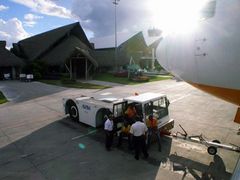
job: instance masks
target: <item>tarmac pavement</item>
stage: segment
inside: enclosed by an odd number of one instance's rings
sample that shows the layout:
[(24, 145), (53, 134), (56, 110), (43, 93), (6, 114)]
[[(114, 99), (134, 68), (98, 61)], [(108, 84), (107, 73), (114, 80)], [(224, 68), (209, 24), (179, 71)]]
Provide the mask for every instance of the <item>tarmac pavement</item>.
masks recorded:
[(9, 101), (14, 102), (14, 103), (21, 102), (48, 95), (52, 94), (66, 90), (66, 88), (57, 86), (54, 86), (42, 83), (35, 81), (31, 82), (11, 81), (1, 81), (0, 84), (0, 91), (2, 91)]
[(157, 152), (157, 144), (153, 144), (149, 150), (150, 157), (147, 159), (142, 158), (138, 161), (134, 160), (133, 152), (127, 150), (127, 143), (120, 148), (116, 148), (117, 140), (114, 141), (114, 149), (110, 152), (106, 152), (104, 147), (104, 133), (102, 129), (95, 129), (80, 123), (74, 122), (65, 117), (63, 110), (62, 101), (62, 97), (73, 97), (82, 95), (86, 95), (96, 97), (117, 97), (119, 98), (132, 95), (136, 92), (141, 93), (150, 91), (164, 93), (169, 97), (171, 103), (169, 109), (171, 118), (175, 118), (175, 127), (173, 131), (180, 131), (178, 124), (180, 124), (186, 129), (189, 134), (202, 134), (211, 140), (218, 139), (222, 143), (240, 145), (239, 136), (237, 133), (238, 125), (232, 122), (236, 112), (236, 106), (223, 101), (202, 92), (192, 87), (184, 82), (176, 82), (172, 80), (164, 80), (166, 81), (155, 82), (129, 86), (115, 86), (112, 88), (101, 90), (95, 90), (73, 89), (47, 85), (37, 82), (25, 83), (14, 81), (0, 81), (0, 89), (13, 101), (4, 105), (0, 105), (0, 179), (120, 179), (210, 179), (210, 176), (216, 179), (230, 179), (240, 153), (219, 149), (217, 155), (211, 157), (207, 152), (205, 146), (176, 139), (166, 137), (162, 138), (162, 152)]

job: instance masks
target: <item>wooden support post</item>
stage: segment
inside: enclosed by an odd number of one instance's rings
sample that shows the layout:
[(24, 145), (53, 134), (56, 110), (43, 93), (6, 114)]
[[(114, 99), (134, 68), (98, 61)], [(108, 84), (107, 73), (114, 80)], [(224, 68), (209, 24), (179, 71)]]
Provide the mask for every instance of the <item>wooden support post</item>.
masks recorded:
[(88, 78), (88, 69), (87, 62), (87, 58), (85, 58), (85, 80), (89, 79)]
[(16, 69), (15, 68), (17, 67), (12, 66), (12, 79), (16, 79)]
[(72, 70), (72, 59), (70, 59), (70, 80), (74, 79), (73, 78), (73, 76), (72, 73), (73, 75)]
[(155, 50), (156, 49), (152, 48), (152, 59), (151, 66), (151, 70), (154, 70), (155, 66), (154, 68), (155, 56)]

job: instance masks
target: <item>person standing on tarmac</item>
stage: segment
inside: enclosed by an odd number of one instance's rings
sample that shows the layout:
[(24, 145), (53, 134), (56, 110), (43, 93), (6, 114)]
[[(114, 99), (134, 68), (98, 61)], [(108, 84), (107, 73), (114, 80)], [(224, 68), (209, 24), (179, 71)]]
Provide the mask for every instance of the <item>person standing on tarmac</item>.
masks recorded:
[(128, 139), (128, 149), (130, 149), (131, 151), (132, 147), (131, 137), (130, 130), (131, 126), (128, 121), (125, 120), (121, 129), (121, 131), (119, 135), (118, 144), (117, 146), (120, 147), (122, 143), (122, 139), (123, 137), (127, 137)]
[(147, 127), (142, 121), (140, 117), (136, 117), (136, 122), (133, 124), (132, 125), (130, 129), (130, 133), (133, 135), (133, 140), (135, 152), (135, 159), (138, 160), (139, 160), (139, 155), (141, 149), (143, 153), (145, 158), (146, 158), (150, 155), (148, 155), (145, 141), (145, 135), (148, 129), (147, 128)]
[(161, 149), (160, 134), (158, 128), (157, 119), (152, 116), (154, 115), (149, 115), (149, 117), (146, 121), (146, 124), (148, 128), (147, 143), (147, 147), (149, 148), (151, 143), (151, 139), (154, 134), (157, 138), (158, 144), (158, 151), (161, 151)]
[(111, 149), (111, 148), (113, 141), (113, 134), (114, 136), (113, 127), (113, 116), (111, 115), (110, 114), (108, 118), (106, 115), (106, 118), (105, 116), (106, 120), (104, 124), (104, 128), (106, 136), (105, 145), (107, 151), (110, 151)]

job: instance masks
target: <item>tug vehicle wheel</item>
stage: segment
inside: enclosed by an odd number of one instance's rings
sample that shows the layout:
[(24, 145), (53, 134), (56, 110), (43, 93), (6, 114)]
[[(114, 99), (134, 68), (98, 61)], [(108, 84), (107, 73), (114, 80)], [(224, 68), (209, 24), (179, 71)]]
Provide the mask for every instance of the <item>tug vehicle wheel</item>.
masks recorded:
[(215, 155), (217, 152), (217, 148), (213, 146), (210, 146), (210, 148), (209, 146), (207, 150), (210, 155)]
[(69, 105), (68, 109), (69, 107), (69, 110), (68, 111), (71, 119), (75, 121), (79, 121), (79, 114), (78, 109), (75, 103), (73, 102), (72, 101)]

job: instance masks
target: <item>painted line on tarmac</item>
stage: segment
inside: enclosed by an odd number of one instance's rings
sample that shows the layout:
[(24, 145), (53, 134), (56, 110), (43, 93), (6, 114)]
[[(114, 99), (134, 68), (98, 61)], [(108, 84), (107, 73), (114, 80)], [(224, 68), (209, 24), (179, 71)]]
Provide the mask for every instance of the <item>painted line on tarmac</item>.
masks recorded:
[(72, 138), (72, 140), (74, 140), (85, 137), (89, 135), (93, 134), (97, 132), (97, 130), (93, 130), (85, 134), (78, 136)]

